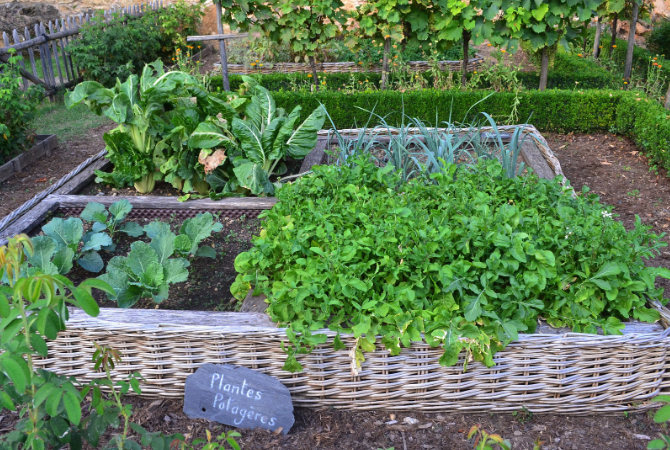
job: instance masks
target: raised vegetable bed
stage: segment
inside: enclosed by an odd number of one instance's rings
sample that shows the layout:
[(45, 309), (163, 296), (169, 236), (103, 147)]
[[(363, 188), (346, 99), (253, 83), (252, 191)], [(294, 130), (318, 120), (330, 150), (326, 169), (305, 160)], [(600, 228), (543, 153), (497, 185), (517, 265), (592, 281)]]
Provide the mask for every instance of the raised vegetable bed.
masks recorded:
[[(352, 375), (352, 358), (349, 351), (356, 343), (352, 336), (341, 336), (346, 349), (337, 351), (333, 349), (334, 332), (323, 330), (329, 340), (309, 353), (297, 356), (305, 371), (293, 374), (282, 369), (286, 356), (280, 345), (287, 340), (284, 330), (276, 328), (266, 314), (124, 309), (103, 309), (99, 318), (91, 318), (73, 309), (66, 331), (49, 345), (49, 357), (38, 362), (39, 367), (86, 380), (97, 376), (90, 361), (94, 342), (119, 349), (125, 361), (112, 372), (119, 379), (132, 372), (140, 372), (145, 379), (143, 395), (157, 397), (181, 397), (186, 377), (203, 363), (226, 363), (244, 366), (275, 376), (290, 389), (295, 403), (301, 406), (329, 406), (346, 409), (462, 410), (480, 411), (529, 409), (534, 412), (585, 414), (628, 410), (648, 407), (646, 401), (670, 388), (670, 376), (666, 376), (669, 313), (659, 305), (652, 305), (661, 311), (662, 324), (627, 323), (623, 336), (606, 336), (574, 333), (541, 325), (535, 334), (523, 335), (494, 356), (495, 366), (488, 368), (479, 363), (470, 363), (463, 372), (464, 354), (456, 366), (445, 367), (437, 363), (443, 351), (415, 342), (395, 357), (382, 347), (365, 354), (366, 360), (358, 374)], [(220, 214), (224, 217), (255, 216), (274, 205), (275, 199), (251, 198), (179, 202), (173, 197), (126, 197), (133, 205), (134, 217), (163, 218), (172, 215), (182, 219), (204, 211)], [(77, 213), (91, 200), (107, 205), (119, 200), (119, 196), (85, 196), (56, 194), (49, 197), (11, 227), (16, 232), (26, 232), (38, 225), (49, 211)], [(524, 141), (521, 158), (542, 177), (550, 178), (561, 173), (560, 165), (542, 138)], [(326, 150), (333, 137), (327, 134), (320, 138), (317, 148), (306, 158), (301, 171), (329, 161)], [(65, 190), (73, 194), (91, 180), (92, 172), (75, 180)]]
[(37, 135), (35, 145), (30, 149), (22, 153), (6, 163), (0, 166), (0, 183), (10, 178), (15, 173), (20, 172), (27, 166), (45, 155), (50, 156), (52, 151), (57, 147), (58, 143), (56, 135)]

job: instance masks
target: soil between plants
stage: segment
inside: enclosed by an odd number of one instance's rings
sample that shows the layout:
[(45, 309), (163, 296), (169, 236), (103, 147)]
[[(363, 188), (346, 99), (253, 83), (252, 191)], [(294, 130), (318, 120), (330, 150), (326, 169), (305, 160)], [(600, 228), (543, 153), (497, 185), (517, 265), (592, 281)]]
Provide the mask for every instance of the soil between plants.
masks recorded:
[[(171, 285), (168, 299), (158, 304), (148, 298), (140, 300), (133, 308), (146, 309), (188, 310), (207, 311), (234, 311), (242, 305), (230, 294), (230, 288), (237, 275), (234, 266), (234, 260), (238, 254), (251, 248), (251, 237), (259, 234), (260, 222), (257, 218), (243, 218), (237, 219), (221, 218), (217, 220), (224, 225), (222, 230), (203, 241), (201, 245), (210, 246), (216, 250), (216, 259), (201, 257), (190, 259), (189, 274), (187, 281)], [(119, 232), (112, 238), (116, 246), (115, 252), (99, 251), (106, 267), (99, 273), (88, 272), (76, 264), (66, 276), (76, 284), (88, 278), (94, 278), (105, 272), (109, 261), (115, 256), (126, 256), (130, 250), (130, 245), (137, 240), (151, 241), (146, 237), (134, 238)], [(93, 296), (101, 307), (117, 307), (117, 303), (108, 299), (105, 293), (93, 289)], [(182, 221), (168, 221), (177, 235)], [(157, 219), (139, 219), (133, 221), (143, 226)], [(85, 232), (90, 224), (85, 224)], [(41, 226), (36, 229), (38, 235)], [(47, 218), (43, 224), (51, 219)]]

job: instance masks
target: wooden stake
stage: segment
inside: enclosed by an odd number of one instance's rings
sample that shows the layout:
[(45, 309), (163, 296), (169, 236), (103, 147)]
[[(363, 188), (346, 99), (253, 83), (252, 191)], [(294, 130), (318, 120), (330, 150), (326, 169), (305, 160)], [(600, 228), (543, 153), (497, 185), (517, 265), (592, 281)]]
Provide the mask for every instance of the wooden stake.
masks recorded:
[[(230, 91), (230, 87), (228, 74), (227, 59), (225, 44), (225, 40), (219, 40), (219, 47), (221, 63), (222, 74), (223, 82), (223, 86), (225, 91)], [(222, 11), (221, 0), (217, 0), (219, 1), (215, 1), (217, 17), (217, 26), (219, 34), (223, 34)]]

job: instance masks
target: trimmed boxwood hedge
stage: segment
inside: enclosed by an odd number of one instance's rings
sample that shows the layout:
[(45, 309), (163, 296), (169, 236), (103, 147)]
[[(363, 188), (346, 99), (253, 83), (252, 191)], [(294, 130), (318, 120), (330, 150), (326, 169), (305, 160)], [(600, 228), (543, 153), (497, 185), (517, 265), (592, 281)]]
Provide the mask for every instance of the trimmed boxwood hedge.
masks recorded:
[[(353, 128), (365, 125), (374, 107), (375, 114), (385, 117), (388, 124), (399, 125), (402, 121), (402, 110), (408, 117), (416, 117), (431, 124), (451, 118), (457, 122), (469, 120), (478, 112), (487, 112), (500, 121), (509, 117), (514, 98), (514, 93), (493, 93), (486, 91), (450, 91), (425, 90), (402, 93), (393, 91), (378, 91), (366, 93), (348, 94), (337, 92), (322, 92), (314, 94), (303, 92), (275, 92), (274, 97), (278, 106), (290, 110), (300, 104), (304, 111), (310, 111), (323, 103), (337, 128)], [(566, 132), (575, 131), (584, 132), (609, 129), (615, 121), (616, 106), (621, 96), (630, 95), (621, 91), (569, 91), (550, 90), (546, 91), (526, 91), (519, 94), (520, 104), (518, 110), (519, 121), (531, 123), (541, 130)], [(470, 109), (469, 117), (465, 117)]]

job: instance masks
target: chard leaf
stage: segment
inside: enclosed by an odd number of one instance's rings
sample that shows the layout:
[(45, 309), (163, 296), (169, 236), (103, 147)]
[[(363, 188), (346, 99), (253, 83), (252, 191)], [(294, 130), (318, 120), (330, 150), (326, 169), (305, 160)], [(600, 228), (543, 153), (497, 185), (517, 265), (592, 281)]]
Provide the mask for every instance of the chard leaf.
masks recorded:
[(201, 122), (189, 138), (188, 142), (188, 146), (192, 148), (198, 148), (207, 149), (221, 146), (221, 145), (232, 142), (229, 136), (225, 134), (221, 127), (210, 122)]
[(294, 158), (303, 158), (315, 148), (318, 138), (317, 132), (321, 129), (325, 121), (326, 115), (324, 107), (322, 106), (314, 110), (310, 115), (289, 137), (285, 145), (287, 154)]
[(240, 143), (240, 146), (248, 160), (254, 163), (260, 164), (261, 166), (267, 161), (266, 150), (262, 144), (261, 133), (252, 126), (251, 126), (250, 122), (244, 121), (238, 118), (233, 119), (232, 128), (233, 133)]
[(249, 162), (234, 168), (234, 172), (240, 185), (245, 188), (250, 190), (255, 195), (259, 195), (264, 193), (272, 195), (275, 190), (274, 185), (270, 182), (268, 172), (264, 170), (262, 164)]

